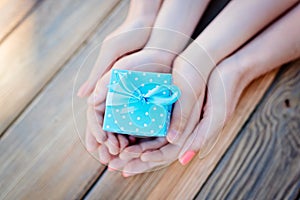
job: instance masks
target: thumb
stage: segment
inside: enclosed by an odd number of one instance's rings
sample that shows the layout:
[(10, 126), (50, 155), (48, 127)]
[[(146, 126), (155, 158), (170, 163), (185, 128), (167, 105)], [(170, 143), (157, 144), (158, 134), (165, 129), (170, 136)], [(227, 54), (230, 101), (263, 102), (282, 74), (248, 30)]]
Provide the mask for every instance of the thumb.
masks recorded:
[[(139, 29), (129, 28), (129, 32), (123, 29), (117, 31), (106, 37), (103, 42), (100, 51), (100, 53), (92, 70), (87, 81), (82, 85), (78, 91), (77, 95), (80, 97), (86, 97), (90, 95), (93, 91), (100, 77), (105, 73), (109, 71), (109, 70), (118, 59), (127, 54), (135, 51), (143, 47), (147, 39), (150, 29)], [(138, 40), (135, 38), (139, 38)]]
[[(93, 94), (89, 97), (88, 102), (91, 105), (98, 105), (103, 102), (105, 101), (108, 90), (108, 87), (107, 87), (109, 83), (112, 70), (110, 70), (102, 76), (97, 82), (94, 87), (95, 87), (94, 90)], [(129, 55), (119, 60), (114, 64), (113, 69), (125, 69), (130, 68), (131, 64), (132, 66), (133, 59), (131, 59), (132, 55)]]

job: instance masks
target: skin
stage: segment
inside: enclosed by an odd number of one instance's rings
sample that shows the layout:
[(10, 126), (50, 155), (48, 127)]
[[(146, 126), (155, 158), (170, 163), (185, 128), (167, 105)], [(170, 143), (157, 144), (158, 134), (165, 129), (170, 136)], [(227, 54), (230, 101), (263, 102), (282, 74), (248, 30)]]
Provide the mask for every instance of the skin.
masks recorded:
[[(125, 55), (143, 48), (146, 44), (150, 36), (151, 30), (156, 18), (162, 3), (162, 0), (146, 1), (132, 0), (129, 9), (128, 14), (124, 22), (113, 32), (105, 38), (101, 47), (100, 53), (87, 81), (79, 88), (77, 95), (80, 97), (87, 97), (92, 94), (98, 81), (115, 63), (118, 59)], [(104, 104), (97, 106), (89, 106), (87, 113), (86, 144), (87, 149), (90, 151), (94, 151), (107, 141), (108, 135), (102, 131), (101, 124), (102, 120)], [(112, 153), (116, 152), (114, 146), (121, 144), (128, 145), (127, 139), (120, 137), (118, 142), (117, 137), (111, 136), (107, 146), (110, 147)], [(139, 41), (135, 39), (139, 37)]]
[(295, 26), (300, 16), (300, 4), (279, 20), (273, 24), (249, 43), (234, 54), (221, 62), (213, 71), (209, 78), (208, 89), (207, 102), (204, 109), (204, 117), (199, 122), (193, 132), (189, 136), (181, 148), (176, 148), (174, 144), (167, 144), (157, 150), (142, 153), (139, 158), (132, 159), (124, 164), (122, 169), (125, 176), (129, 176), (150, 170), (154, 166), (164, 165), (179, 157), (180, 162), (183, 154), (187, 152), (205, 151), (199, 156), (203, 157), (207, 155), (211, 149), (211, 141), (215, 142), (216, 136), (230, 118), (236, 107), (239, 98), (242, 92), (251, 81), (260, 76), (272, 70), (285, 63), (300, 57), (300, 37), (299, 39), (300, 30), (299, 26)]
[[(119, 140), (119, 144), (111, 142), (117, 138), (107, 140), (103, 143), (97, 140), (92, 142), (92, 136), (86, 141), (96, 147), (98, 142), (98, 148), (100, 152), (100, 157), (105, 155), (105, 163), (109, 163), (110, 167), (119, 169), (125, 171), (124, 175), (144, 172), (154, 167), (167, 164), (173, 161), (188, 151), (194, 152), (205, 146), (211, 146), (208, 141), (214, 141), (216, 134), (227, 120), (234, 109), (240, 94), (244, 87), (239, 81), (246, 71), (249, 78), (241, 80), (252, 80), (263, 72), (257, 68), (249, 67), (246, 61), (251, 56), (247, 55), (243, 60), (243, 54), (236, 53), (225, 60), (223, 60), (281, 14), (296, 3), (298, 1), (267, 1), (261, 2), (257, 0), (255, 1), (232, 1), (223, 11), (187, 49), (179, 56), (176, 59), (173, 66), (173, 72), (174, 82), (182, 89), (182, 96), (180, 101), (175, 105), (169, 133), (167, 138), (169, 143), (162, 139), (139, 141), (139, 144), (127, 146), (130, 142), (127, 137), (127, 142)], [(225, 111), (212, 100), (220, 98), (218, 95), (222, 94), (222, 90), (217, 87), (221, 79), (226, 87), (223, 92), (229, 100), (224, 105)], [(201, 111), (205, 92), (205, 88), (209, 77), (207, 103), (204, 108), (204, 118), (199, 121)], [(109, 146), (112, 144), (123, 150), (117, 157), (117, 151), (112, 150)], [(161, 44), (165, 39), (157, 42), (147, 43), (162, 48), (165, 44)], [(181, 49), (176, 45), (167, 47), (177, 53)], [(205, 131), (204, 127), (216, 127), (217, 129)], [(103, 105), (101, 98), (94, 107)], [(220, 126), (208, 126), (211, 124), (216, 123), (216, 120)], [(216, 63), (220, 63), (214, 71), (212, 72)], [(237, 85), (241, 88), (231, 88)], [(291, 55), (287, 55), (286, 58), (291, 58)], [(253, 16), (254, 12), (259, 14)], [(196, 73), (189, 73), (194, 70)], [(152, 33), (149, 40), (151, 42)], [(281, 62), (277, 61), (278, 66)], [(164, 15), (160, 15), (167, 19)], [(253, 58), (249, 60), (257, 60)], [(236, 31), (237, 26), (239, 31)], [(92, 126), (91, 123), (88, 128)]]
[[(129, 9), (128, 14), (124, 22), (113, 32), (105, 38), (102, 44), (101, 50), (95, 65), (89, 76), (88, 80), (82, 85), (78, 91), (77, 95), (80, 97), (88, 97), (93, 91), (99, 78), (108, 70), (110, 69), (117, 59), (131, 52), (136, 51), (144, 47), (148, 40), (151, 33), (151, 28), (154, 23), (162, 3), (162, 0), (144, 1), (136, 0), (132, 0)], [(136, 38), (140, 38), (137, 41)]]
[[(123, 69), (156, 72), (171, 72), (172, 63), (174, 59), (184, 48), (190, 40), (186, 34), (191, 35), (201, 15), (208, 3), (208, 0), (200, 1), (188, 0), (182, 7), (182, 2), (178, 0), (174, 1), (165, 1), (162, 6), (155, 22), (154, 26), (157, 30), (152, 32), (149, 40), (143, 49), (135, 53), (129, 55), (117, 61), (110, 70), (99, 79), (96, 87), (95, 87), (93, 95), (89, 98), (88, 103), (90, 104), (88, 112), (88, 127), (95, 127), (87, 130), (87, 145), (91, 151), (96, 148), (100, 148), (99, 155), (100, 155), (102, 163), (106, 163), (111, 159), (113, 155), (117, 155), (121, 150), (129, 144), (128, 138), (125, 136), (117, 136), (111, 133), (109, 139), (107, 135), (101, 128), (104, 111), (104, 103), (106, 98), (107, 90), (106, 86), (109, 82), (111, 71), (113, 69)], [(176, 16), (177, 16), (181, 19), (171, 25), (167, 19), (171, 19)], [(156, 40), (165, 41), (163, 46)], [(91, 142), (93, 135), (97, 142)], [(109, 152), (112, 156), (102, 156), (108, 154), (105, 152)], [(103, 109), (94, 110), (94, 107), (99, 107)], [(192, 23), (184, 23), (189, 20)], [(179, 34), (176, 32), (180, 31), (184, 32)], [(180, 15), (178, 14), (178, 10), (181, 10)], [(173, 41), (177, 41), (175, 46)], [(165, 29), (161, 29), (162, 26)]]
[[(282, 2), (265, 1), (262, 3), (250, 1), (232, 1), (221, 13), (181, 55), (176, 58), (173, 68), (173, 73), (174, 83), (182, 90), (182, 95), (179, 102), (176, 103), (173, 111), (171, 123), (167, 137), (168, 141), (174, 145), (179, 150), (198, 122), (202, 108), (207, 80), (211, 72), (215, 65), (214, 63), (218, 63), (230, 54), (263, 28), (292, 6), (295, 2)], [(142, 152), (147, 149), (136, 146), (127, 148), (119, 156), (124, 160), (128, 160), (140, 156)], [(231, 30), (225, 27), (240, 27), (239, 32)], [(253, 11), (261, 10), (257, 15), (253, 16)], [(197, 113), (193, 119), (192, 110)], [(222, 32), (222, 34), (213, 34), (216, 32)], [(221, 44), (217, 45), (215, 41), (219, 41)], [(238, 17), (242, 12), (243, 16)], [(223, 53), (222, 57), (219, 52)], [(190, 63), (186, 62), (187, 59)]]

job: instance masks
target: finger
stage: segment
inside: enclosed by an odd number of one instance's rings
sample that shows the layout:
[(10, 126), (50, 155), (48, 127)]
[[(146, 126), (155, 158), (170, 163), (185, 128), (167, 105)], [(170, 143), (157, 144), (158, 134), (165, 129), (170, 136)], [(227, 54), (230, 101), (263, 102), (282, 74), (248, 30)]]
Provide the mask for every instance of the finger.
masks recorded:
[(99, 159), (100, 162), (105, 165), (108, 164), (113, 157), (110, 154), (106, 146), (105, 145), (101, 145), (98, 149)]
[[(228, 114), (226, 108), (226, 102), (233, 102), (232, 99), (226, 99), (226, 96), (230, 95), (225, 95), (224, 91), (223, 84), (220, 84), (220, 77), (212, 75), (209, 82), (207, 97), (207, 101), (205, 106), (203, 118), (197, 126), (185, 144), (183, 149), (179, 156), (179, 161), (183, 164), (187, 164), (191, 160), (190, 155), (194, 154), (200, 150), (200, 157), (204, 157), (209, 153), (216, 143), (220, 132), (228, 118)], [(213, 73), (216, 74), (216, 72)]]
[(105, 74), (100, 78), (95, 87), (95, 89), (91, 96), (88, 99), (88, 104), (96, 106), (105, 102), (106, 97), (108, 90), (107, 86), (108, 86), (110, 79), (111, 74), (111, 70)]
[[(200, 114), (200, 113), (199, 109), (194, 109), (193, 110), (190, 119), (183, 134), (184, 136), (183, 138), (182, 136), (175, 146), (175, 144), (167, 143), (164, 147), (159, 149), (155, 151), (150, 151), (146, 152), (141, 155), (141, 160), (149, 162), (159, 162), (164, 160), (167, 159), (170, 161), (176, 160), (181, 149), (186, 140), (190, 135), (194, 129), (196, 124), (199, 122)], [(194, 107), (195, 108), (196, 108), (197, 103)], [(198, 104), (198, 108), (199, 106), (201, 104)]]
[(125, 161), (119, 158), (120, 157), (116, 157), (110, 161), (108, 165), (109, 168), (115, 170), (122, 171), (124, 167), (127, 163), (129, 161)]
[[(143, 29), (133, 29), (134, 27), (129, 29), (129, 31), (123, 30), (121, 29), (108, 36), (104, 41), (101, 47), (100, 53), (94, 66), (87, 81), (82, 85), (78, 91), (77, 95), (80, 97), (85, 97), (90, 95), (93, 91), (100, 77), (111, 68), (115, 61), (119, 58), (128, 53), (133, 52), (137, 50), (142, 48), (146, 41), (151, 30), (151, 29), (147, 28)], [(135, 38), (139, 38), (138, 40)]]
[(106, 145), (108, 149), (110, 154), (115, 155), (119, 154), (120, 150), (119, 144), (119, 140), (118, 140), (116, 135), (114, 133), (108, 132), (107, 133), (107, 139), (104, 144)]
[(90, 131), (92, 134), (96, 139), (98, 143), (103, 143), (106, 141), (107, 137), (105, 132), (103, 131), (101, 126), (102, 126), (103, 117), (101, 113), (97, 113), (93, 107), (92, 106), (88, 106), (87, 113), (87, 126), (88, 126)]
[[(104, 76), (100, 78), (97, 83), (94, 91), (93, 94), (90, 98), (89, 96), (88, 103), (91, 105), (97, 105), (102, 103), (105, 101), (108, 90), (108, 89), (107, 85), (109, 84), (112, 70), (109, 70), (108, 72), (103, 75)], [(114, 64), (113, 69), (126, 69), (130, 68), (130, 67), (134, 61), (135, 60), (130, 58), (133, 56), (129, 55), (121, 59)]]
[(179, 100), (175, 104), (170, 124), (169, 130), (167, 134), (167, 140), (171, 143), (176, 144), (182, 136), (188, 122), (190, 118), (191, 113), (194, 108), (194, 106), (197, 101), (199, 96), (204, 96), (205, 87), (202, 83), (201, 79), (202, 79), (201, 75), (196, 72), (195, 70), (188, 73), (186, 73), (187, 67), (188, 66), (190, 70), (192, 68), (186, 64), (182, 64), (182, 62), (175, 61), (173, 73), (174, 80), (174, 84), (180, 88), (181, 92), (181, 96)]
[(152, 150), (160, 148), (168, 143), (165, 137), (159, 137), (153, 140), (149, 140), (144, 142), (143, 141), (139, 144), (143, 152), (150, 150)]
[(180, 147), (172, 144), (169, 144), (157, 150), (151, 151), (147, 151), (141, 155), (141, 160), (145, 162), (156, 162), (171, 161), (175, 160), (177, 156), (180, 149)]
[(128, 161), (132, 159), (140, 157), (140, 156), (142, 152), (142, 150), (140, 146), (138, 145), (132, 145), (134, 146), (130, 146), (124, 149), (125, 150), (121, 152), (119, 156), (121, 160)]
[(124, 177), (127, 177), (143, 173), (148, 172), (157, 168), (158, 167), (163, 167), (167, 165), (168, 163), (164, 161), (165, 162), (156, 162), (158, 163), (150, 162), (144, 162), (139, 159), (135, 159), (129, 162), (125, 165), (122, 173)]
[(122, 152), (129, 144), (129, 140), (125, 135), (119, 134), (118, 133), (117, 137), (119, 141), (120, 148), (120, 152)]
[(136, 142), (137, 138), (133, 136), (128, 136), (128, 137), (130, 144), (134, 144)]
[(127, 147), (125, 150), (120, 153), (120, 158), (124, 160), (131, 160), (131, 159), (140, 157), (141, 153), (145, 151), (154, 150), (160, 148), (166, 144), (168, 143), (164, 137), (159, 137), (151, 140), (142, 141), (144, 140), (139, 141), (139, 143), (135, 145)]
[(87, 126), (86, 131), (85, 137), (86, 149), (90, 152), (94, 152), (99, 146), (99, 144), (94, 136), (93, 136), (88, 127)]
[[(156, 72), (170, 72), (170, 64), (171, 60), (169, 60), (169, 57), (165, 59), (160, 59), (156, 58), (157, 56), (157, 52), (153, 53), (153, 50), (149, 49), (151, 50), (143, 50), (124, 57), (116, 62), (113, 66), (112, 69), (122, 69), (139, 71)], [(101, 78), (96, 85), (93, 95), (92, 94), (88, 101), (90, 105), (96, 105), (101, 103), (105, 101), (108, 90), (107, 85), (109, 84), (111, 73), (112, 70), (110, 70), (102, 77)]]

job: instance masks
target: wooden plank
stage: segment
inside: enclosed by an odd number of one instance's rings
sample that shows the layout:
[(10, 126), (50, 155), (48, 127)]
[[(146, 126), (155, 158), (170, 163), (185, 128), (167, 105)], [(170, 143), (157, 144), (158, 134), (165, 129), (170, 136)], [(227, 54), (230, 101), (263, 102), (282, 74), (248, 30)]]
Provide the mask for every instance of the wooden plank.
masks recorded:
[[(99, 53), (99, 44), (107, 34), (117, 27), (124, 20), (128, 7), (128, 1), (122, 1), (102, 24), (97, 29), (95, 34), (72, 58), (30, 105), (7, 131), (0, 141), (0, 199), (6, 198), (7, 199), (73, 199), (81, 198), (102, 172), (104, 167), (89, 154), (83, 146), (82, 141), (86, 120), (86, 101), (78, 98), (74, 98), (73, 89), (74, 81), (78, 71), (86, 57), (90, 56), (81, 69), (80, 74), (76, 83), (76, 87), (86, 79)], [(73, 121), (73, 113), (76, 120), (76, 125)], [(76, 133), (77, 128), (80, 134)], [(91, 53), (91, 49), (96, 49)]]
[(87, 197), (87, 199), (98, 199), (100, 195), (102, 197), (111, 197), (108, 199), (181, 199), (191, 199), (196, 195), (198, 191), (215, 167), (222, 156), (226, 151), (249, 116), (258, 103), (261, 98), (272, 82), (278, 70), (274, 70), (255, 81), (245, 90), (234, 115), (231, 121), (225, 127), (219, 139), (222, 143), (217, 144), (209, 156), (204, 159), (194, 159), (188, 166), (184, 167), (177, 162), (162, 171), (151, 172), (149, 175), (145, 174), (132, 177), (126, 179), (122, 179), (120, 174), (116, 173), (105, 172), (105, 173), (90, 192)]
[(300, 183), (300, 136), (299, 132), (300, 128), (300, 60), (291, 65), (283, 68), (279, 76), (257, 110), (243, 129), (218, 166), (199, 193), (196, 199), (295, 199), (299, 199)]
[(29, 16), (26, 19), (0, 46), (0, 103), (1, 110), (0, 121), (0, 135), (33, 98), (53, 76), (79, 47), (94, 30), (96, 25), (100, 23), (111, 9), (119, 2), (119, 0), (107, 1), (92, 0), (82, 1), (65, 0), (63, 1), (45, 1)]
[(31, 10), (35, 8), (39, 0), (31, 0), (27, 1), (21, 0), (2, 0), (0, 3), (0, 43), (7, 37), (10, 32), (18, 26), (31, 11)]

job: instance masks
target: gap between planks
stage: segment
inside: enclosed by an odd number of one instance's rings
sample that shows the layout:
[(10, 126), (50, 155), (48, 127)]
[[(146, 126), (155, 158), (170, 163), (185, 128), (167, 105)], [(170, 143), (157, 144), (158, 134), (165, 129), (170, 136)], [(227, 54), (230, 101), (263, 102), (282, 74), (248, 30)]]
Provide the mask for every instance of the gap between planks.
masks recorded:
[(192, 199), (197, 193), (214, 169), (223, 155), (245, 123), (268, 88), (271, 84), (278, 71), (278, 68), (254, 81), (244, 92), (233, 117), (223, 130), (218, 143), (210, 154), (205, 158), (201, 160), (196, 158), (187, 166), (183, 167), (177, 162), (162, 170), (136, 176), (125, 179), (118, 173), (106, 172), (101, 178), (91, 191), (87, 197), (87, 199), (99, 199), (100, 194), (102, 198), (119, 199)]
[[(42, 0), (29, 1), (24, 3), (24, 1), (20, 0), (12, 1), (14, 0), (10, 0), (5, 3), (6, 2), (1, 2), (5, 5), (0, 6), (0, 15), (4, 15), (2, 14), (8, 11), (8, 13), (0, 20), (0, 24), (4, 25), (5, 23), (5, 27), (2, 27), (0, 31), (0, 45), (28, 16), (37, 8), (42, 1)], [(13, 6), (13, 9), (9, 8)]]
[[(259, 104), (255, 112), (251, 117), (244, 128), (235, 140), (212, 174), (197, 194), (197, 199), (235, 199), (239, 198), (244, 199), (297, 199), (299, 188), (300, 172), (299, 168), (300, 160), (300, 145), (296, 145), (300, 143), (299, 130), (300, 108), (299, 104), (300, 98), (299, 92), (300, 86), (299, 78), (300, 80), (300, 59), (282, 67), (275, 80)], [(287, 105), (286, 101), (290, 102)]]
[[(72, 92), (73, 79), (85, 56), (110, 32), (122, 22), (127, 12), (127, 1), (123, 1), (109, 16), (101, 26), (97, 28), (97, 32), (86, 44), (86, 46), (78, 51), (67, 64), (53, 79), (30, 105), (21, 116), (0, 141), (0, 148), (4, 153), (0, 155), (1, 164), (0, 169), (0, 179), (1, 191), (0, 196), (10, 198), (18, 198), (43, 197), (43, 195), (50, 193), (53, 197), (66, 198), (68, 197), (77, 198), (85, 194), (95, 178), (100, 175), (104, 167), (99, 165), (85, 150), (80, 144), (78, 136), (74, 134), (73, 122), (69, 99)], [(81, 115), (84, 111), (85, 101), (77, 99), (77, 105), (81, 110), (76, 110), (76, 114), (81, 118), (80, 123), (81, 127), (85, 126), (85, 115)], [(81, 82), (89, 75), (94, 60), (87, 64), (87, 68), (82, 69), (83, 74), (79, 81)], [(45, 108), (48, 114), (41, 117), (40, 115)], [(48, 174), (59, 174), (61, 175), (57, 178)], [(96, 57), (99, 53), (96, 51), (93, 56)], [(79, 179), (82, 176), (87, 177), (83, 180)], [(31, 190), (38, 187), (41, 190)], [(62, 166), (68, 165), (67, 170)], [(69, 163), (74, 163), (77, 165), (73, 166)], [(59, 180), (60, 184), (54, 184)], [(81, 176), (76, 177), (73, 173)], [(36, 125), (31, 126), (32, 122)]]

